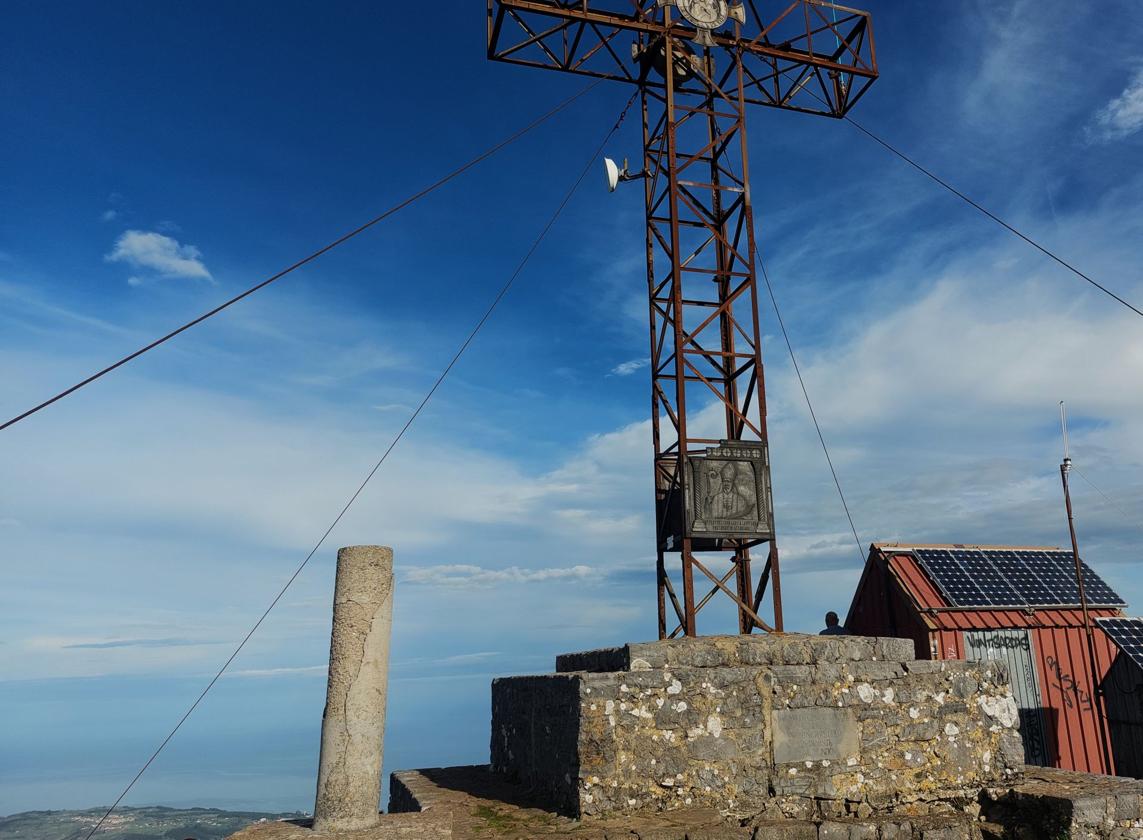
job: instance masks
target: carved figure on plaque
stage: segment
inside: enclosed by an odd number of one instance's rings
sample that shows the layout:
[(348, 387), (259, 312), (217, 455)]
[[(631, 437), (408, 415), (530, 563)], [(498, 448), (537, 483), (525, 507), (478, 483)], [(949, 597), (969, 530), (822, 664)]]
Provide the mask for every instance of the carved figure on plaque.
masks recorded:
[(688, 460), (689, 478), (687, 493), (687, 525), (690, 535), (735, 538), (766, 538), (770, 536), (769, 493), (769, 476), (765, 445), (760, 442), (722, 441), (719, 446), (709, 448), (705, 456), (693, 456)]
[(751, 519), (756, 507), (753, 471), (750, 464), (739, 462), (730, 462), (708, 461), (706, 465), (706, 494), (703, 500), (702, 515), (704, 519)]

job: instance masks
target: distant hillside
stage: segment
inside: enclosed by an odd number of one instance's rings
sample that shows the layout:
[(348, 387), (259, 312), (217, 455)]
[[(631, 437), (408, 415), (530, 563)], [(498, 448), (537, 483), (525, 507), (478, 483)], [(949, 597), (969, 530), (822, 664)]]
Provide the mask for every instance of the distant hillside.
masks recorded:
[[(193, 809), (177, 809), (162, 807), (119, 808), (105, 822), (96, 836), (99, 840), (209, 840), (221, 840), (248, 825), (261, 820), (296, 819), (304, 816), (299, 813), (277, 814), (197, 808)], [(105, 811), (106, 807), (85, 810), (31, 811), (0, 818), (0, 837), (4, 840), (83, 840)]]

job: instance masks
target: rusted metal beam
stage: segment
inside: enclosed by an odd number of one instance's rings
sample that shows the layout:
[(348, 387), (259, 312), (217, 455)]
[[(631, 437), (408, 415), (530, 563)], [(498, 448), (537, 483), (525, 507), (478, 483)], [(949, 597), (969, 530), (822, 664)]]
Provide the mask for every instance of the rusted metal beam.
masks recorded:
[[(653, 474), (656, 503), (658, 631), (666, 637), (668, 602), (680, 626), (669, 635), (697, 633), (696, 614), (721, 591), (735, 603), (741, 633), (783, 628), (779, 561), (770, 496), (767, 417), (746, 136), (746, 107), (756, 105), (842, 117), (878, 76), (870, 14), (821, 0), (787, 0), (772, 18), (764, 19), (750, 0), (748, 18), (700, 32), (659, 0), (487, 0), (489, 59), (640, 85), (641, 97), (650, 355)], [(757, 530), (713, 528), (734, 538), (695, 536), (689, 523), (698, 496), (690, 483), (708, 482), (706, 509), (716, 510), (711, 474), (688, 477), (691, 459), (709, 457), (708, 452), (754, 452), (765, 481), (754, 485), (754, 509), (766, 508)], [(721, 408), (725, 437), (698, 436), (688, 425), (688, 410), (713, 404)], [(731, 571), (716, 579), (695, 552), (730, 553)], [(756, 589), (752, 581), (750, 548), (768, 544), (766, 563)], [(679, 554), (683, 591), (677, 594), (665, 566), (665, 553)], [(695, 603), (694, 567), (714, 582), (716, 587)], [(774, 607), (774, 624), (763, 622), (759, 611), (768, 590)], [(725, 500), (718, 511), (735, 510)]]
[[(711, 33), (712, 51), (741, 55), (747, 80), (743, 92), (746, 103), (843, 117), (878, 76), (870, 14), (819, 0), (794, 0), (774, 19), (764, 22), (755, 15), (755, 25)], [(667, 81), (646, 73), (629, 59), (628, 44), (620, 42), (626, 34), (647, 45), (665, 37), (682, 41), (695, 37), (695, 31), (682, 21), (670, 21), (653, 0), (633, 4), (619, 0), (488, 0), (488, 56), (494, 60), (626, 82), (663, 90)], [(693, 82), (675, 86), (679, 93), (694, 92)], [(574, 38), (566, 36), (572, 25), (578, 25)], [(813, 94), (801, 95), (812, 85)]]

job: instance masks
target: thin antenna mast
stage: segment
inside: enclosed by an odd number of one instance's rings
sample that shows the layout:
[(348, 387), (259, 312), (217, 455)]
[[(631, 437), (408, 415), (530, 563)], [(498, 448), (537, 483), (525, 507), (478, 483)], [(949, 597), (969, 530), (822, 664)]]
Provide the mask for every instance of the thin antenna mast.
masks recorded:
[(1072, 464), (1070, 454), (1065, 402), (1061, 400), (1059, 404), (1064, 451), (1064, 456), (1060, 468), (1063, 488), (1077, 584), (1087, 643), (1092, 684), (1093, 709), (1098, 725), (1101, 749), (1106, 773), (1114, 776), (1114, 768), (1109, 747), (1102, 688), (1099, 682), (1093, 624), (1090, 615), (1076, 533), (1068, 479)]

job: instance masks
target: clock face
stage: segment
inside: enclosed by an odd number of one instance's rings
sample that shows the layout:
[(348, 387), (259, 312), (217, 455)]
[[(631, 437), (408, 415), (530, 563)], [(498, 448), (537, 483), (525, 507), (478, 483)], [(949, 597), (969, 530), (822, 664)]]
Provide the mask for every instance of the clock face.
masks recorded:
[(677, 6), (685, 19), (697, 27), (708, 29), (716, 28), (723, 25), (728, 17), (728, 5), (727, 0), (677, 0)]

